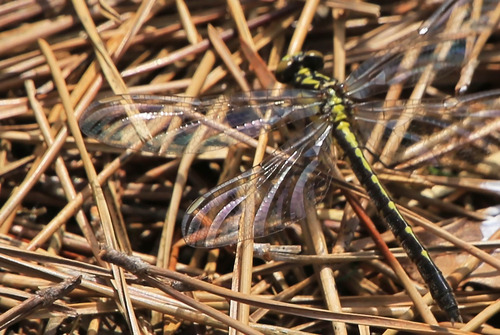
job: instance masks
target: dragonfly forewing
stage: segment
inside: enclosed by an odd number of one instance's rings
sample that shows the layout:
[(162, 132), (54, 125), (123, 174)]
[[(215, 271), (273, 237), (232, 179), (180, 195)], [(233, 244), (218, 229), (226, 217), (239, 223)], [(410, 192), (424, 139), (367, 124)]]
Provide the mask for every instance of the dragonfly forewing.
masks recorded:
[(204, 141), (194, 154), (220, 149), (257, 136), (262, 129), (269, 131), (281, 125), (308, 118), (320, 112), (321, 100), (318, 96), (321, 92), (302, 90), (284, 90), (280, 91), (259, 91), (201, 99), (178, 96), (115, 96), (101, 100), (91, 106), (80, 118), (80, 127), (85, 134), (101, 142), (115, 147), (128, 148), (138, 146), (138, 150), (150, 152), (159, 155), (181, 155), (195, 132), (202, 126), (209, 128)]
[[(488, 27), (488, 14), (496, 4), (496, 1), (485, 1), (475, 9), (480, 17), (475, 17), (471, 15), (470, 3), (458, 2), (446, 10), (439, 19), (434, 18), (433, 23), (425, 29), (416, 30), (386, 45), (381, 42), (381, 50), (362, 63), (344, 82), (344, 89), (348, 97), (353, 100), (362, 100), (387, 91), (391, 85), (397, 84), (407, 88), (418, 82), (422, 74), (427, 71), (434, 76), (427, 85), (440, 83), (447, 74), (457, 75), (468, 56), (469, 52), (466, 41), (475, 38)], [(413, 21), (410, 19), (400, 27), (387, 27), (397, 32), (404, 30)]]

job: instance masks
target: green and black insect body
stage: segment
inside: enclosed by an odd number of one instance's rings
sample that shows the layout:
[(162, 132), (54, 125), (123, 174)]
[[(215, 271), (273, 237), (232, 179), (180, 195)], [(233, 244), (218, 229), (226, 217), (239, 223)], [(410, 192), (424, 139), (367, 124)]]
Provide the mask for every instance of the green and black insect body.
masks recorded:
[(346, 99), (337, 81), (332, 79), (317, 72), (321, 67), (322, 61), (322, 55), (316, 51), (284, 57), (278, 69), (277, 77), (287, 83), (292, 83), (296, 88), (313, 89), (325, 92), (325, 101), (323, 107), (323, 114), (331, 114), (329, 121), (333, 124), (332, 132), (338, 144), (344, 151), (350, 162), (352, 169), (359, 181), (365, 188), (376, 208), (389, 226), (411, 260), (417, 267), (421, 275), (427, 284), (434, 299), (445, 312), (450, 316), (451, 320), (461, 320), (457, 304), (450, 287), (442, 273), (432, 260), (425, 248), (415, 235), (411, 227), (404, 218), (380, 181), (365, 157), (351, 126), (349, 112), (349, 106), (353, 104)]

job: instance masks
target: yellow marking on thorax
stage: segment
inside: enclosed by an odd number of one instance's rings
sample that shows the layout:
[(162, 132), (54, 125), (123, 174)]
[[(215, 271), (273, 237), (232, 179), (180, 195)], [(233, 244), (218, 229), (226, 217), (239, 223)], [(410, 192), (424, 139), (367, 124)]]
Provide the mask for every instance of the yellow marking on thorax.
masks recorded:
[(341, 114), (345, 119), (347, 119), (347, 115), (346, 115), (344, 106), (341, 104), (337, 104), (333, 106), (332, 112), (335, 113), (337, 119)]
[(320, 82), (315, 79), (311, 77), (304, 77), (300, 82), (301, 85), (305, 85), (313, 87), (315, 89), (319, 89), (320, 87)]
[(316, 72), (315, 73), (315, 77), (318, 78), (322, 79), (325, 82), (331, 81), (331, 78), (320, 73)]
[[(342, 123), (346, 123), (348, 122), (344, 121), (348, 119), (347, 115), (344, 112), (343, 108), (337, 108), (337, 105), (333, 107), (332, 112), (333, 119), (332, 121), (336, 123), (338, 122)], [(336, 127), (339, 129), (345, 127), (349, 127), (349, 124), (345, 125), (342, 125), (340, 124)]]
[(335, 107), (338, 107), (342, 109), (343, 112), (344, 110), (344, 108), (343, 99), (335, 95), (335, 91), (333, 90), (331, 90), (330, 95), (332, 96), (331, 101), (334, 106), (335, 104)]
[(311, 71), (307, 68), (302, 68), (296, 73), (300, 76), (297, 76), (297, 83), (300, 85), (304, 85), (312, 87), (315, 89), (320, 89), (321, 82), (320, 81), (316, 79), (316, 77), (312, 75)]

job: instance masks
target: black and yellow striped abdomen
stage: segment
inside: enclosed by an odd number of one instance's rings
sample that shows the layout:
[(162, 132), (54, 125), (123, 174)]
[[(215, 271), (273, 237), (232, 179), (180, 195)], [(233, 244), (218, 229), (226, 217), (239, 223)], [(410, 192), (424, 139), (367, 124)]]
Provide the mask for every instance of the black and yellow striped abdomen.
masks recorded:
[(334, 135), (339, 145), (344, 151), (350, 162), (352, 169), (360, 183), (364, 187), (381, 216), (388, 225), (411, 260), (417, 267), (422, 277), (428, 285), (432, 296), (442, 309), (447, 312), (454, 321), (459, 319), (458, 307), (451, 289), (439, 268), (433, 262), (425, 248), (414, 234), (412, 229), (403, 217), (400, 212), (372, 169), (359, 146), (348, 122), (344, 121), (340, 121), (335, 124)]

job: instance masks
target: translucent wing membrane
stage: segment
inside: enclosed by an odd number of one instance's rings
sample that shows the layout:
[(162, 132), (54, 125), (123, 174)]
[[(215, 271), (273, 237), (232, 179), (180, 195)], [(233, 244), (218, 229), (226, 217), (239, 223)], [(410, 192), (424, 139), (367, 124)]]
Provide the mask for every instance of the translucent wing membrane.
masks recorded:
[(273, 128), (278, 122), (284, 124), (309, 117), (320, 112), (323, 93), (316, 91), (290, 90), (276, 91), (258, 91), (245, 94), (237, 94), (230, 97), (224, 96), (200, 100), (195, 98), (175, 96), (116, 96), (101, 100), (89, 107), (80, 120), (80, 127), (85, 134), (101, 142), (115, 147), (130, 148), (135, 146), (139, 149), (161, 155), (166, 154), (178, 155), (182, 153), (196, 131), (205, 125), (208, 132), (203, 143), (196, 152), (202, 152), (219, 149), (238, 142), (245, 142), (246, 138), (257, 136), (260, 130), (265, 127)]
[[(370, 151), (387, 166), (391, 165), (400, 169), (409, 169), (425, 163), (440, 166), (447, 166), (441, 159), (450, 160), (450, 153), (460, 154), (469, 147), (468, 159), (478, 161), (488, 152), (497, 152), (499, 143), (497, 137), (498, 128), (497, 124), (500, 120), (500, 89), (442, 100), (410, 101), (406, 100), (390, 101), (372, 101), (353, 105), (354, 123), (359, 133), (363, 143), (368, 143), (368, 137), (372, 132), (375, 124), (383, 124), (387, 129), (380, 134), (381, 138), (375, 139), (376, 146), (369, 146)], [(397, 136), (399, 145), (391, 157), (382, 157), (381, 153), (388, 136)], [(410, 125), (403, 130), (399, 129), (401, 119)]]
[(268, 157), (263, 163), (220, 185), (204, 195), (191, 205), (187, 212), (182, 224), (182, 231), (187, 243), (193, 246), (202, 247), (218, 247), (235, 243), (239, 241), (238, 230), (243, 213), (246, 207), (253, 202), (255, 216), (253, 220), (253, 235), (246, 238), (259, 238), (281, 230), (287, 225), (305, 218), (304, 198), (320, 201), (324, 196), (330, 183), (330, 177), (329, 172), (332, 166), (331, 139), (331, 125), (327, 123), (315, 122), (308, 126), (303, 137), (296, 141), (290, 146)]
[[(420, 47), (418, 41), (423, 39), (422, 36), (414, 36), (417, 38), (415, 46), (412, 42), (410, 52), (414, 54), (409, 55), (402, 53), (401, 47), (381, 54), (364, 62), (357, 70), (350, 74), (344, 83), (344, 89), (349, 98), (355, 100), (363, 100), (380, 93), (387, 92), (389, 86), (399, 84), (408, 87), (416, 83), (424, 71), (431, 71), (435, 77), (441, 79), (445, 76), (454, 73), (454, 70), (458, 69), (464, 60), (465, 50), (465, 40), (450, 41), (448, 46), (449, 50), (445, 56), (436, 53), (438, 46), (443, 47), (444, 41), (438, 41), (431, 43), (427, 40), (422, 41)], [(409, 48), (409, 44), (404, 47)]]
[[(477, 37), (480, 32), (485, 30), (488, 19), (488, 13), (497, 5), (497, 1), (487, 0), (477, 6), (481, 9), (474, 14), (481, 14), (476, 17), (471, 16), (471, 4), (465, 1), (457, 2), (438, 17), (434, 19), (431, 25), (407, 35), (384, 47), (383, 51), (377, 53), (361, 64), (344, 82), (344, 89), (348, 97), (353, 100), (363, 100), (380, 93), (386, 92), (390, 85), (400, 84), (404, 87), (408, 87), (416, 83), (424, 71), (428, 71), (431, 75), (428, 79), (427, 85), (438, 85), (448, 75), (458, 75), (461, 67), (467, 57), (466, 40)], [(411, 20), (402, 24), (401, 30), (406, 29), (406, 25), (411, 24)]]

